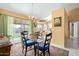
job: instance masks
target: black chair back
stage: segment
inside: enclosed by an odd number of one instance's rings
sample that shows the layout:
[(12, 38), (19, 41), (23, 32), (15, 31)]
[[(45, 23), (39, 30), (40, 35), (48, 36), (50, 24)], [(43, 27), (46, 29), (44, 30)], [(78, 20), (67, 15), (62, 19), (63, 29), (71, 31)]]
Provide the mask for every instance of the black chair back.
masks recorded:
[(29, 39), (28, 38), (28, 31), (24, 31), (22, 32), (21, 33), (21, 40), (24, 45), (25, 40)]
[(21, 32), (22, 39), (23, 38), (28, 38), (28, 31), (25, 31)]
[(45, 42), (44, 43), (44, 48), (46, 45), (50, 46), (50, 42), (52, 38), (52, 33), (48, 33), (50, 34), (46, 34)]
[(21, 35), (25, 35), (23, 36), (28, 35), (28, 31), (23, 31), (22, 30)]

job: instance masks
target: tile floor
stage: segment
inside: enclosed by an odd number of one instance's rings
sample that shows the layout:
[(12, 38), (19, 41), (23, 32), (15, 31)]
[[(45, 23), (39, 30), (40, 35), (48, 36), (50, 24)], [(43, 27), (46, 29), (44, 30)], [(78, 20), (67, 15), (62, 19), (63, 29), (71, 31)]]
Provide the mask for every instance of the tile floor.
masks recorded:
[(68, 48), (70, 50), (69, 53), (70, 56), (79, 56), (79, 38), (77, 38), (71, 37), (67, 42), (66, 48)]

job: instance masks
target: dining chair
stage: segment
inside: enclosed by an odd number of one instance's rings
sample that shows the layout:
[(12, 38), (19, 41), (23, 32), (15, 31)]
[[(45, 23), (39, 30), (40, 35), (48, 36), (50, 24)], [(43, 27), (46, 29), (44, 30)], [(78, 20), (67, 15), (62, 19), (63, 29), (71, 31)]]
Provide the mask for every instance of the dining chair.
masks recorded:
[(28, 31), (23, 31), (22, 33), (21, 31), (21, 36), (22, 40), (21, 38), (22, 44), (22, 49), (23, 47), (22, 52), (24, 51), (25, 48), (25, 57), (27, 53), (27, 48), (33, 46), (35, 43), (36, 42), (28, 38)]
[(35, 44), (34, 48), (35, 54), (36, 55), (38, 49), (38, 56), (39, 54), (40, 56), (39, 51), (43, 52), (40, 54), (43, 54), (45, 57), (45, 54), (47, 51), (50, 56), (50, 42), (52, 38), (52, 33), (48, 33), (50, 34), (46, 34), (45, 41), (44, 43), (40, 42), (36, 43), (38, 44)]

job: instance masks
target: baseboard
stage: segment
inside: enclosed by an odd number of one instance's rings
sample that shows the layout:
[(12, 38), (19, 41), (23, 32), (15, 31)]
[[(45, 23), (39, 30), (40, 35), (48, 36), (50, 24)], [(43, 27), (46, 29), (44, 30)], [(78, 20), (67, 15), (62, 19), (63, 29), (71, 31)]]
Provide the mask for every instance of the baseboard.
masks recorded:
[(69, 51), (70, 49), (63, 47), (59, 45), (53, 44), (50, 45), (53, 46), (66, 50)]

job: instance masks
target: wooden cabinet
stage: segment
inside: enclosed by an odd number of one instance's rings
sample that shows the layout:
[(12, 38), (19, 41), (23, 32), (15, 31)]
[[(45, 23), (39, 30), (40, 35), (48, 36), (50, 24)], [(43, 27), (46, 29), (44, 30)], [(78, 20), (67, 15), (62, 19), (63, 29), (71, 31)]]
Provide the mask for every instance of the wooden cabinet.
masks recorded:
[(9, 56), (10, 54), (12, 44), (10, 43), (11, 44), (1, 45), (0, 46), (0, 56)]

